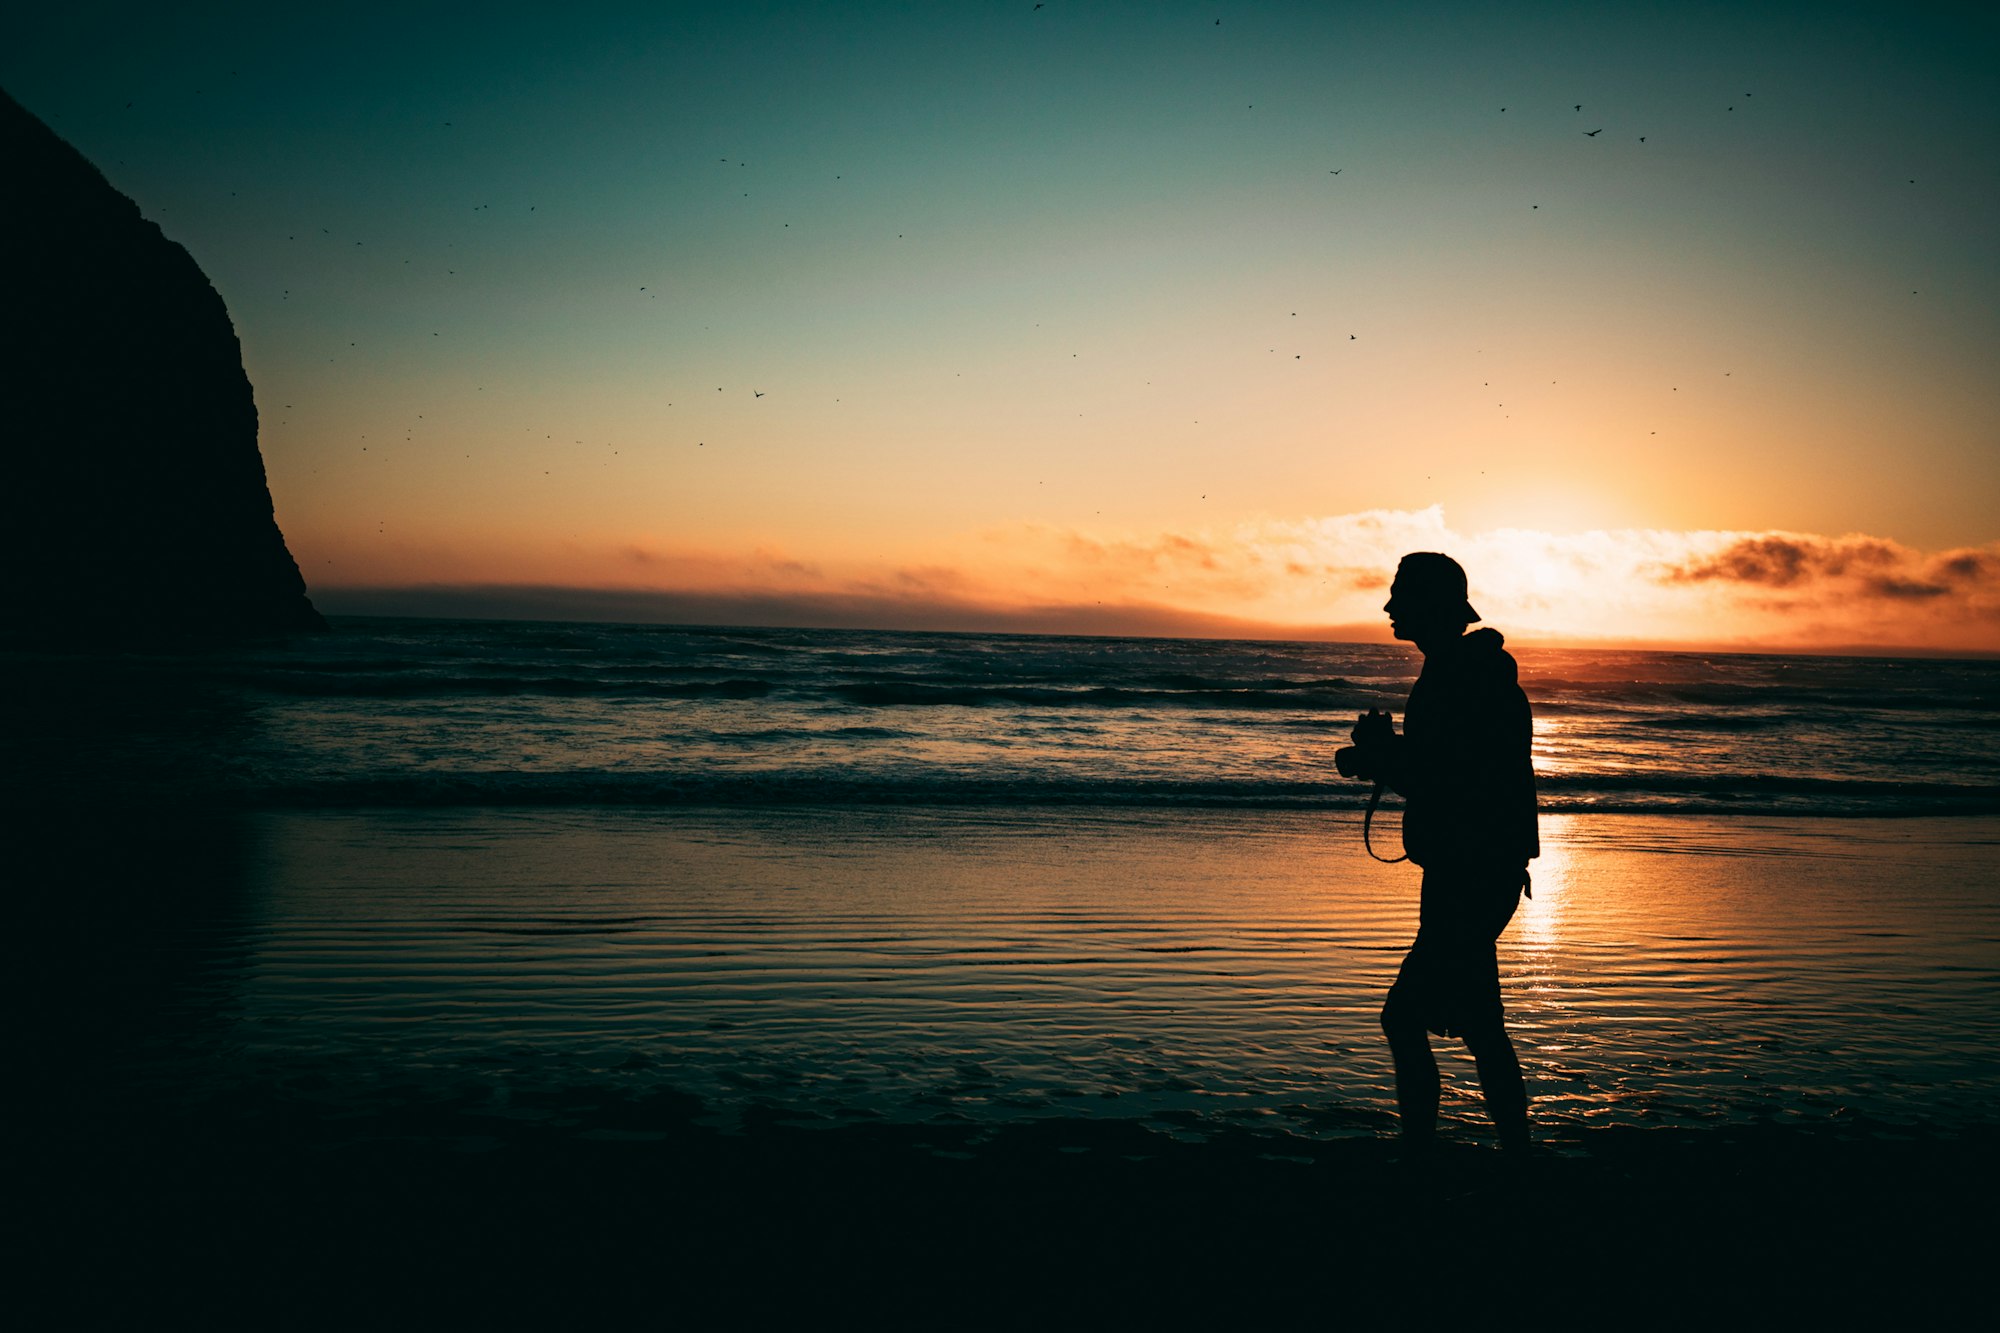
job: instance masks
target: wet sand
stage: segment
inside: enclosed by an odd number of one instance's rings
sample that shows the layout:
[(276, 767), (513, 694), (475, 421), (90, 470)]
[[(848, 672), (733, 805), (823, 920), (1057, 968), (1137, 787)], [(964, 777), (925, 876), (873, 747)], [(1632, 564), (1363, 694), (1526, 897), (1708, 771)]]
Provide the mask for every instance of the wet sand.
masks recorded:
[[(229, 867), (188, 887), (204, 897), (142, 936), (155, 1034), (119, 1033), (160, 1094), (188, 1100), (276, 1086), (334, 1116), (371, 1114), (380, 1102), (475, 1088), (502, 1111), (512, 1098), (577, 1085), (701, 1096), (718, 1128), (753, 1110), (836, 1124), (1119, 1118), (1186, 1135), (1229, 1126), (1315, 1138), (1380, 1134), (1393, 1094), (1376, 1012), (1415, 929), (1417, 871), (1367, 860), (1353, 819), (1291, 812), (830, 810), (635, 812), (566, 810), (262, 814), (243, 827)], [(1781, 1124), (1903, 1130), (1985, 1122), (2000, 1090), (2000, 902), (1992, 888), (2000, 824), (1990, 820), (1782, 820), (1601, 816), (1548, 818), (1534, 892), (1500, 940), (1503, 993), (1544, 1132), (1562, 1140), (1599, 1127), (1688, 1128)], [(1484, 1132), (1467, 1059), (1450, 1044), (1446, 1132)], [(196, 876), (202, 850), (157, 857), (135, 886), (169, 862)], [(78, 944), (86, 958), (117, 934), (101, 921)], [(162, 886), (147, 908), (186, 893)]]
[(614, 1316), (671, 1324), (1061, 1325), (1396, 1318), (1414, 1293), (1426, 1324), (1482, 1319), (1489, 1288), (1530, 1322), (1684, 1325), (1798, 1318), (1926, 1320), (1977, 1312), (2000, 1143), (1990, 1107), (1994, 949), (1991, 821), (1578, 820), (1561, 825), (1507, 973), (1547, 1149), (1523, 1166), (1493, 1153), (1462, 1086), (1435, 1163), (1397, 1162), (1373, 1011), (1415, 906), (1404, 872), (1357, 861), (1349, 825), (1288, 815), (1002, 820), (908, 813), (638, 818), (619, 813), (65, 816), (52, 810), (9, 831), (14, 864), (29, 868), (8, 953), (24, 1040), (12, 1161), (24, 1301), (63, 1324), (543, 1326)]
[(1304, 1142), (1229, 1131), (1192, 1145), (1126, 1122), (1054, 1120), (981, 1130), (907, 1126), (817, 1128), (760, 1122), (728, 1135), (694, 1125), (690, 1099), (625, 1100), (582, 1088), (546, 1107), (564, 1127), (526, 1120), (481, 1124), (478, 1151), (443, 1146), (468, 1128), (463, 1112), (397, 1113), (329, 1130), (266, 1103), (183, 1124), (129, 1106), (71, 1123), (61, 1139), (33, 1139), (39, 1182), (15, 1201), (31, 1225), (17, 1257), (60, 1325), (554, 1327), (616, 1317), (666, 1326), (1180, 1326), (1296, 1317), (1332, 1325), (1406, 1317), (1419, 1326), (1515, 1318), (1532, 1325), (1739, 1326), (1809, 1317), (1918, 1324), (1988, 1308), (1983, 1273), (2000, 1137), (1847, 1142), (1807, 1131), (1602, 1132), (1578, 1155), (1544, 1155), (1519, 1166), (1474, 1146), (1451, 1148), (1429, 1167), (1400, 1163), (1381, 1141)]

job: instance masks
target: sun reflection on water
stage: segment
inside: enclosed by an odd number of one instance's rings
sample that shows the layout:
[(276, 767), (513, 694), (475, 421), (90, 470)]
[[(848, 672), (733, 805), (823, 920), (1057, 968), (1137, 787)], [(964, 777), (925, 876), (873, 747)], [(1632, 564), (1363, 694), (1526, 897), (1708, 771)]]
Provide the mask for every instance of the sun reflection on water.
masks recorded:
[(1584, 924), (1576, 907), (1591, 890), (1586, 862), (1573, 838), (1575, 817), (1543, 817), (1540, 856), (1531, 864), (1532, 888), (1500, 942), (1500, 964), (1510, 1027), (1527, 1076), (1537, 1123), (1593, 1123), (1617, 1118), (1618, 1090), (1589, 1065), (1592, 1013), (1597, 988), (1587, 966), (1579, 967), (1578, 933)]
[[(1390, 1066), (1375, 1016), (1416, 927), (1419, 874), (1363, 855), (1357, 819), (1283, 813), (1024, 815), (905, 811), (631, 816), (614, 813), (288, 816), (270, 821), (250, 969), (230, 976), (211, 1049), (190, 1049), (195, 1066), (265, 1083), (290, 1078), (348, 1100), (400, 1096), (408, 1083), (493, 1096), (598, 1082), (698, 1096), (720, 1116), (757, 1104), (828, 1120), (1116, 1115), (1199, 1135), (1207, 1125), (1279, 1123), (1309, 1135), (1377, 1134), (1392, 1122)], [(1945, 1120), (1983, 1114), (2000, 1087), (1987, 1053), (2000, 1026), (1989, 849), (1942, 820), (1924, 845), (1908, 821), (1880, 830), (1578, 815), (1546, 818), (1533, 891), (1498, 942), (1503, 994), (1540, 1126), (1557, 1139), (1594, 1124), (1649, 1125), (1835, 1116)], [(1481, 1133), (1476, 1091), (1453, 1043), (1447, 1122)]]

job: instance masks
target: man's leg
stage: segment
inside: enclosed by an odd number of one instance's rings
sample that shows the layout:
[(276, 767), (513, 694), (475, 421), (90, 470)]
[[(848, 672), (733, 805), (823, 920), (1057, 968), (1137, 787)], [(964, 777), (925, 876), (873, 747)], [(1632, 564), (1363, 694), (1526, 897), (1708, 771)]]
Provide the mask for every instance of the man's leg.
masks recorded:
[(1509, 870), (1481, 890), (1484, 920), (1475, 939), (1467, 922), (1468, 937), (1463, 940), (1465, 975), (1469, 989), (1478, 999), (1468, 1007), (1478, 1015), (1460, 1033), (1476, 1063), (1483, 1100), (1503, 1148), (1511, 1150), (1528, 1147), (1529, 1137), (1525, 1085), (1518, 1058), (1504, 1024), (1495, 945), (1517, 909), (1526, 872)]
[(1424, 1024), (1392, 988), (1381, 1013), (1381, 1024), (1391, 1048), (1395, 1071), (1398, 1108), (1403, 1141), (1412, 1146), (1428, 1146), (1434, 1139), (1440, 1092), (1440, 1075)]
[(1502, 1148), (1525, 1148), (1529, 1141), (1525, 1084), (1516, 1053), (1502, 1022), (1496, 1022), (1465, 1031), (1464, 1039), (1475, 1060), (1485, 1106), (1496, 1128)]

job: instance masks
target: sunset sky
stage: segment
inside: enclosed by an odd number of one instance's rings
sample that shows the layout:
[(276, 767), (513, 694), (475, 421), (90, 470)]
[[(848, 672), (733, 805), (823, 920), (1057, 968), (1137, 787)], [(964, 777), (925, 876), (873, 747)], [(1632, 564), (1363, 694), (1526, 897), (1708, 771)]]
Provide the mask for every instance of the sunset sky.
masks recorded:
[(26, 7), (0, 25), (0, 84), (93, 160), (206, 269), (234, 316), (263, 421), (261, 443), (280, 522), (321, 608), (905, 626), (1382, 637), (1378, 608), (1396, 555), (1425, 547), (1459, 555), (1485, 618), (1520, 640), (2000, 650), (2000, 25), (1974, 5), (1005, 3), (227, 7)]

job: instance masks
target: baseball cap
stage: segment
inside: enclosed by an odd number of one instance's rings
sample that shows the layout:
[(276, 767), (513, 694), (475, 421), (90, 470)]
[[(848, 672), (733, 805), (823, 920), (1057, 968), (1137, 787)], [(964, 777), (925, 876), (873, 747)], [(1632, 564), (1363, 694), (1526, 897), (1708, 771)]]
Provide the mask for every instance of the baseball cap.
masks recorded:
[(1436, 552), (1414, 552), (1401, 557), (1395, 578), (1408, 595), (1422, 602), (1443, 605), (1457, 602), (1468, 624), (1482, 619), (1467, 599), (1467, 579), (1463, 569), (1452, 557)]

